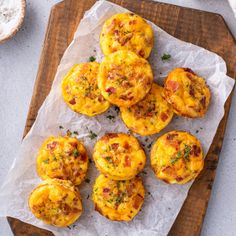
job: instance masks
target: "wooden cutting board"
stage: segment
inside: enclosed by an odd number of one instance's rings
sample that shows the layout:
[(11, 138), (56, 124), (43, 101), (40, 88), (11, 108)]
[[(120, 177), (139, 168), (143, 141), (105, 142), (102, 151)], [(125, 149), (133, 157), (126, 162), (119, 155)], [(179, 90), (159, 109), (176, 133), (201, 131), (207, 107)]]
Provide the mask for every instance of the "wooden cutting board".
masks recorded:
[[(234, 78), (236, 77), (236, 42), (222, 17), (217, 14), (166, 4), (141, 0), (110, 0), (144, 17), (153, 22), (175, 37), (180, 39), (203, 47), (220, 55), (226, 61), (228, 70), (228, 75)], [(74, 33), (85, 11), (89, 9), (95, 2), (95, 0), (64, 0), (52, 8), (40, 61), (37, 77), (25, 129), (24, 136), (28, 132), (35, 120), (38, 110), (49, 92), (53, 80), (60, 60), (65, 50), (71, 41)], [(199, 178), (195, 181), (190, 190), (187, 198), (168, 236), (194, 236), (200, 234), (203, 221), (211, 191), (214, 179), (219, 156), (221, 149), (231, 102), (232, 93), (225, 105), (225, 115), (220, 124), (210, 149), (206, 158), (204, 170)], [(53, 235), (51, 232), (40, 229), (12, 218), (8, 217), (9, 223), (13, 232), (16, 236), (49, 236)]]

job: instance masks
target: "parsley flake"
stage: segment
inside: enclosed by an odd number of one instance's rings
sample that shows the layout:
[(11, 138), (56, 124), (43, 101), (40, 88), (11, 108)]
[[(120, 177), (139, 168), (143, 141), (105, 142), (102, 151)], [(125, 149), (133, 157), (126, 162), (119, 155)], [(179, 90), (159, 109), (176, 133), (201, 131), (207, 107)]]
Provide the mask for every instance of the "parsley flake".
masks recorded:
[(49, 160), (47, 159), (42, 161), (44, 162), (42, 163), (49, 164)]
[(185, 145), (184, 152), (184, 158), (187, 160), (189, 160), (189, 156), (191, 151), (191, 146), (190, 146), (186, 144), (183, 145)]
[(96, 138), (97, 136), (97, 134), (90, 130), (89, 133), (89, 137), (91, 140)]
[(60, 129), (64, 129), (64, 127), (60, 125), (59, 128)]
[(111, 120), (114, 120), (115, 118), (115, 116), (109, 115), (105, 117), (109, 119)]
[(89, 59), (90, 62), (92, 62), (96, 61), (96, 58), (94, 56), (90, 56)]
[(86, 183), (90, 183), (90, 179), (86, 178), (85, 181)]
[(178, 151), (175, 157), (171, 159), (170, 158), (170, 162), (173, 166), (181, 157), (181, 151)]
[(74, 157), (78, 157), (80, 154), (78, 150), (76, 149), (73, 150), (73, 155)]
[(165, 52), (161, 58), (163, 62), (165, 61), (169, 61), (171, 59), (171, 55), (169, 54), (165, 54)]

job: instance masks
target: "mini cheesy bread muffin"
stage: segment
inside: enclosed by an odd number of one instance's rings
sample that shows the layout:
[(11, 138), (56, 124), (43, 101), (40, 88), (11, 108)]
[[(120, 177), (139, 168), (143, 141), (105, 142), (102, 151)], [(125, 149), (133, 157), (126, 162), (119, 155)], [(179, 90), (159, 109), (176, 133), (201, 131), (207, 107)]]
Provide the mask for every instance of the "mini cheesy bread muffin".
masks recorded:
[(151, 151), (151, 165), (153, 169), (156, 176), (160, 179), (168, 183), (173, 184), (175, 183), (180, 184), (184, 184), (193, 179), (196, 178), (203, 168), (204, 164), (204, 158), (203, 153), (200, 142), (197, 138), (190, 134), (186, 132), (180, 131), (171, 131), (158, 138), (154, 144)]
[(133, 136), (122, 133), (107, 133), (95, 144), (93, 156), (96, 166), (102, 173), (112, 179), (117, 180), (127, 180), (133, 178), (143, 169), (145, 165), (146, 157), (144, 152), (137, 139)]
[(95, 210), (99, 212), (102, 215), (111, 220), (118, 221), (131, 221), (140, 210), (144, 201), (145, 190), (142, 181), (140, 177), (136, 177), (130, 180), (125, 180), (121, 181), (117, 180), (112, 180), (108, 178), (101, 174), (96, 180), (93, 189), (93, 196), (92, 196), (95, 206)]
[(210, 101), (211, 94), (209, 89), (204, 79), (195, 74), (191, 69), (187, 68), (176, 68), (170, 72), (168, 76), (165, 81), (163, 97), (173, 106), (174, 112), (178, 115), (193, 118), (203, 117), (207, 111)]
[(108, 101), (104, 99), (99, 90), (97, 84), (97, 77), (99, 68), (99, 64), (96, 62), (90, 62), (86, 63), (78, 64), (72, 67), (72, 68), (62, 81), (62, 95), (64, 100), (71, 109), (76, 112), (89, 116), (94, 116), (104, 112), (108, 109), (110, 105)]
[(141, 135), (151, 135), (159, 132), (168, 125), (172, 118), (173, 114), (172, 107), (162, 97), (163, 88), (154, 83), (153, 83), (151, 91), (147, 95), (144, 99), (131, 107), (127, 108), (122, 107), (120, 108), (121, 114), (122, 119), (129, 129)]
[(70, 181), (66, 180), (52, 179), (48, 179), (43, 182), (36, 187), (31, 193), (28, 201), (29, 207), (34, 215), (39, 219), (43, 221), (44, 223), (53, 225), (59, 227), (65, 227), (75, 222), (80, 216), (82, 212), (82, 205), (80, 196), (79, 192), (75, 188)]
[(40, 149), (38, 153), (36, 163), (38, 175), (43, 179), (54, 178), (62, 179), (66, 180), (70, 180), (73, 184), (78, 185), (82, 182), (85, 177), (88, 167), (88, 159), (87, 152), (84, 146), (78, 139), (71, 137), (66, 136), (64, 137), (58, 136), (60, 137), (55, 137), (51, 136), (45, 140)]
[(120, 107), (129, 107), (135, 104), (144, 98), (151, 88), (153, 77), (152, 70), (148, 62), (144, 59), (138, 56), (134, 53), (130, 51), (118, 51), (105, 57), (102, 62), (99, 69), (98, 82), (98, 86), (101, 91), (102, 95), (110, 102)]
[(150, 25), (141, 17), (132, 13), (121, 13), (113, 16), (106, 21), (103, 26), (100, 36), (100, 43), (103, 53), (107, 55), (116, 51), (121, 50), (129, 50), (134, 52), (142, 57), (147, 58), (150, 54), (153, 47), (153, 43), (154, 39), (153, 31)]

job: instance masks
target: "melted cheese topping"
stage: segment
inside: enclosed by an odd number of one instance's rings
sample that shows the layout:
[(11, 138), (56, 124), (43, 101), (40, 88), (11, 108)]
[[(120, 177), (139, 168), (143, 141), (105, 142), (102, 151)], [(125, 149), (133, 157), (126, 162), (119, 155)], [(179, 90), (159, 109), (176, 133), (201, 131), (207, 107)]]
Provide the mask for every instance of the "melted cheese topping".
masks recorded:
[(120, 221), (131, 221), (140, 210), (142, 206), (144, 199), (145, 192), (144, 187), (142, 183), (142, 180), (138, 177), (133, 178), (132, 180), (120, 181), (111, 180), (103, 175), (100, 175), (96, 180), (95, 184), (93, 188), (93, 200), (95, 205), (95, 209), (102, 215), (111, 220)]
[(102, 173), (112, 179), (117, 180), (126, 180), (130, 179), (134, 177), (144, 168), (145, 164), (146, 158), (145, 154), (138, 141), (135, 137), (126, 134), (120, 133), (109, 133), (104, 136), (95, 144), (93, 156), (96, 166)]
[(153, 31), (151, 27), (144, 19), (139, 16), (132, 13), (120, 13), (122, 14), (117, 14), (108, 19), (104, 24), (100, 36), (100, 43), (103, 53), (107, 55), (116, 51), (121, 50), (129, 50), (134, 52), (142, 57), (147, 58), (150, 54), (153, 47), (154, 42), (154, 38)]
[(79, 142), (76, 138), (68, 137), (55, 137), (51, 136), (45, 140), (41, 147), (37, 156), (37, 170), (38, 174), (42, 179), (55, 178), (61, 179), (68, 180), (72, 181), (75, 185), (79, 185), (85, 177), (88, 167), (88, 158), (86, 150), (82, 143)]
[(197, 138), (186, 132), (178, 131), (171, 131), (158, 138), (152, 148), (151, 153), (151, 165), (153, 169), (156, 176), (160, 179), (168, 183), (174, 184), (175, 183), (180, 184), (184, 184), (193, 179), (196, 178), (203, 168), (204, 164), (204, 159), (202, 149), (199, 141)]
[(121, 114), (122, 119), (129, 129), (141, 135), (151, 135), (159, 132), (168, 125), (171, 120), (173, 116), (173, 112), (171, 107), (162, 97), (163, 88), (154, 83), (151, 90), (145, 98), (141, 101), (133, 106), (129, 108), (120, 108)]
[(129, 107), (135, 104), (144, 98), (151, 88), (153, 77), (152, 71), (150, 66), (148, 62), (144, 59), (138, 56), (134, 53), (130, 51), (118, 51), (105, 57), (100, 66), (98, 78), (98, 86), (101, 91), (102, 95), (111, 103), (121, 107)]
[(109, 102), (104, 99), (99, 90), (97, 84), (97, 76), (99, 68), (99, 64), (95, 62), (86, 63), (78, 64), (72, 67), (72, 68), (62, 81), (62, 95), (64, 100), (71, 109), (76, 112), (89, 116), (94, 116), (104, 112), (108, 109), (110, 105)]
[(208, 109), (209, 104), (211, 95), (209, 89), (206, 84), (204, 79), (195, 74), (191, 69), (185, 68), (177, 68), (171, 71), (165, 81), (164, 91), (163, 95), (166, 100), (172, 105), (175, 113), (181, 116), (189, 117), (191, 118), (195, 118), (204, 116)]
[(59, 227), (64, 227), (69, 225), (75, 222), (80, 216), (82, 212), (82, 205), (79, 192), (75, 189), (70, 181), (54, 179), (50, 179), (44, 181), (37, 187), (32, 191), (29, 197), (29, 206), (32, 212), (36, 217), (44, 222), (44, 223), (53, 225)]

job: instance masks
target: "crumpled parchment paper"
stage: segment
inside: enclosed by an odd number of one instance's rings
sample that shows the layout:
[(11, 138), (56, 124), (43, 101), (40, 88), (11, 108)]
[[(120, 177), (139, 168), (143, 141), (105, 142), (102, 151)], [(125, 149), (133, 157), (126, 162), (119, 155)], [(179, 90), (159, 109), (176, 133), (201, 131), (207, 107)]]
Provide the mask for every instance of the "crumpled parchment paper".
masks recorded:
[[(110, 235), (122, 236), (127, 235), (131, 236), (166, 235), (170, 229), (188, 193), (191, 183), (186, 184), (182, 186), (166, 184), (156, 179), (149, 165), (149, 154), (151, 143), (164, 132), (171, 130), (184, 130), (189, 131), (200, 139), (205, 153), (207, 153), (217, 129), (218, 125), (224, 114), (224, 104), (234, 85), (234, 80), (226, 75), (226, 65), (222, 58), (215, 54), (197, 46), (179, 40), (169, 35), (157, 26), (150, 22), (155, 32), (155, 46), (149, 59), (155, 75), (155, 81), (161, 84), (168, 72), (175, 67), (189, 67), (206, 79), (212, 93), (212, 99), (209, 110), (204, 118), (191, 120), (175, 116), (171, 123), (161, 134), (145, 137), (137, 136), (145, 148), (148, 160), (145, 170), (141, 175), (144, 181), (146, 192), (145, 201), (141, 212), (130, 222), (113, 222), (108, 220), (95, 211), (91, 198), (92, 186), (98, 173), (93, 163), (91, 163), (87, 177), (91, 183), (84, 182), (80, 188), (84, 211), (80, 219), (73, 225), (68, 228), (58, 228), (46, 225), (34, 217), (28, 207), (28, 197), (32, 189), (41, 181), (36, 172), (36, 154), (44, 139), (51, 135), (65, 134), (67, 129), (78, 132), (77, 137), (83, 141), (89, 152), (90, 158), (96, 139), (91, 140), (89, 136), (90, 129), (100, 137), (106, 132), (129, 132), (113, 107), (104, 114), (91, 118), (76, 114), (67, 107), (62, 98), (60, 85), (63, 77), (73, 64), (88, 61), (89, 56), (95, 56), (98, 62), (103, 58), (99, 45), (99, 34), (104, 21), (114, 14), (128, 10), (106, 1), (98, 1), (84, 16), (79, 25), (73, 41), (65, 52), (57, 71), (51, 91), (39, 111), (36, 121), (28, 134), (23, 141), (19, 152), (7, 177), (0, 190), (0, 216), (11, 216), (33, 225), (53, 231), (55, 235), (65, 236), (74, 235), (78, 236), (97, 235), (101, 236)], [(161, 57), (165, 52), (171, 54), (171, 60), (167, 62), (162, 62)], [(106, 117), (113, 114), (116, 118), (112, 121)], [(64, 129), (58, 127), (63, 125)]]

